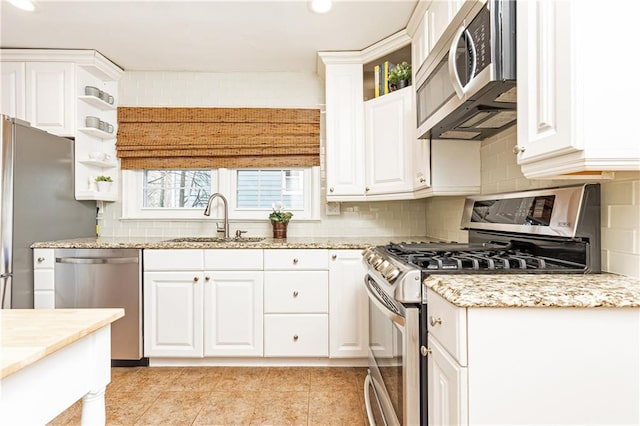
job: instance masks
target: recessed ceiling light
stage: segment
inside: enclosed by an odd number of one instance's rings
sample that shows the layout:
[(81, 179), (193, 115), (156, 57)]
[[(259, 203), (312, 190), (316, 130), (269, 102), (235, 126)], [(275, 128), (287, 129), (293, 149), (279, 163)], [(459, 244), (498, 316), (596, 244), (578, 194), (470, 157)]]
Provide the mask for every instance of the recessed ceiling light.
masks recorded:
[(327, 12), (331, 9), (332, 5), (332, 0), (311, 0), (311, 4), (310, 5), (313, 12), (321, 14)]
[(9, 3), (18, 8), (22, 10), (28, 11), (30, 12), (35, 10), (35, 5), (33, 1), (31, 0), (8, 0)]

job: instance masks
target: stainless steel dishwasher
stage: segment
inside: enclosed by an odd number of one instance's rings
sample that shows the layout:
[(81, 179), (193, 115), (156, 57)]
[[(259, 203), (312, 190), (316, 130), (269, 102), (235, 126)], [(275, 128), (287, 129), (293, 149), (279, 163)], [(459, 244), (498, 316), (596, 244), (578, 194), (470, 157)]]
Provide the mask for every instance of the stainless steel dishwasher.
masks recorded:
[(134, 249), (55, 249), (55, 308), (112, 308), (119, 307), (125, 309), (125, 316), (112, 324), (111, 333), (112, 346), (111, 354), (112, 360), (125, 360), (120, 365), (145, 363), (140, 361), (143, 355), (142, 314), (141, 255), (140, 250)]

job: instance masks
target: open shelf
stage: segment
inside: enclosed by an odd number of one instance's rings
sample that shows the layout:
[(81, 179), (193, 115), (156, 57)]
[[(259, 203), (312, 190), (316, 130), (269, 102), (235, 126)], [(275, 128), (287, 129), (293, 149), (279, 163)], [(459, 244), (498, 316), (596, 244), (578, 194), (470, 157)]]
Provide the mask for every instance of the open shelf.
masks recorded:
[(99, 98), (94, 96), (82, 95), (77, 98), (87, 103), (104, 111), (108, 111), (115, 110), (116, 106), (108, 103)]
[(108, 201), (117, 201), (118, 197), (116, 192), (110, 192), (88, 191), (76, 191), (76, 200), (85, 200)]
[(82, 132), (89, 135), (97, 137), (103, 139), (112, 139), (116, 138), (116, 134), (114, 133), (109, 133), (95, 128), (89, 127), (85, 127), (81, 128), (78, 128), (78, 131)]
[(79, 160), (79, 163), (85, 164), (86, 165), (98, 167), (106, 169), (116, 168), (118, 166), (117, 162), (106, 161), (102, 161), (89, 159), (87, 160)]

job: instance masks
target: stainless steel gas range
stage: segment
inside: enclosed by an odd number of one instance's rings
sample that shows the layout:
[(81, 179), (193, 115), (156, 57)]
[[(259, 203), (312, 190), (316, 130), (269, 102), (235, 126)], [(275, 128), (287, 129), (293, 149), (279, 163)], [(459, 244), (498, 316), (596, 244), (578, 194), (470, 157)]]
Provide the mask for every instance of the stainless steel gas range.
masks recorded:
[(469, 230), (469, 243), (429, 242), (409, 242), (393, 243), (364, 250), (363, 257), (368, 269), (364, 282), (369, 298), (369, 372), (365, 385), (365, 400), (370, 424), (375, 425), (427, 425), (428, 402), (426, 356), (428, 300), (422, 282), (431, 274), (483, 274), (600, 273), (600, 188), (598, 184), (583, 185), (467, 198), (462, 216), (462, 228)]

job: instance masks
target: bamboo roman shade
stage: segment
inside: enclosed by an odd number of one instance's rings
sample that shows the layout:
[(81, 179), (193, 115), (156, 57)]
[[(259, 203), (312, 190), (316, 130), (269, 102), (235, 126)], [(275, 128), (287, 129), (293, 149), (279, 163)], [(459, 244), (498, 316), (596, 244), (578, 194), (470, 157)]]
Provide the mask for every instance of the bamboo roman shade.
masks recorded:
[(307, 167), (319, 165), (320, 137), (320, 113), (318, 109), (244, 108), (185, 108), (163, 107), (118, 107), (117, 155), (121, 160), (121, 169), (174, 169), (221, 168)]

